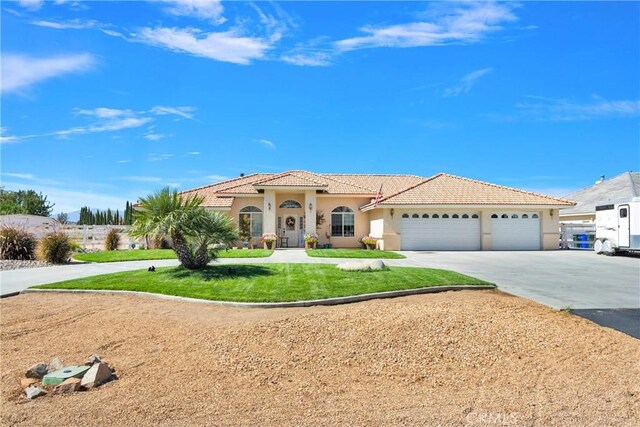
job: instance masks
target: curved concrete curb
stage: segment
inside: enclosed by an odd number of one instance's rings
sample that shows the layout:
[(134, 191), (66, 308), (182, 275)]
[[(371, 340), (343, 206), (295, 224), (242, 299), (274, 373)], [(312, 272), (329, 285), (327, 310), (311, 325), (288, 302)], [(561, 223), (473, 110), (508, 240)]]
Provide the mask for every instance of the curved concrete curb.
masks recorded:
[(392, 298), (412, 295), (450, 291), (469, 290), (479, 290), (496, 289), (497, 285), (477, 285), (473, 286), (446, 286), (419, 288), (406, 290), (390, 291), (324, 299), (286, 302), (262, 303), (218, 301), (168, 295), (136, 291), (109, 290), (86, 290), (64, 289), (38, 289), (30, 288), (21, 292), (24, 293), (78, 293), (101, 294), (132, 295), (150, 297), (171, 300), (223, 305), (235, 307), (256, 308), (276, 308), (299, 307), (307, 307), (319, 305), (337, 305), (365, 301), (375, 299)]

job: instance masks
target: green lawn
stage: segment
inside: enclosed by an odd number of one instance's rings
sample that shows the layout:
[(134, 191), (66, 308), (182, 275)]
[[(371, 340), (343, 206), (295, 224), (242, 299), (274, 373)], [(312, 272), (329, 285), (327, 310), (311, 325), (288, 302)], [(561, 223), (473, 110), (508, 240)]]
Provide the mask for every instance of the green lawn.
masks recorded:
[[(147, 260), (168, 259), (176, 259), (175, 251), (168, 249), (156, 249), (154, 250), (130, 250), (108, 251), (78, 254), (74, 256), (76, 260), (99, 263), (125, 261)], [(267, 257), (273, 254), (273, 250), (255, 249), (239, 250), (231, 249), (227, 251), (223, 250), (218, 251), (218, 258), (252, 258)]]
[(201, 270), (187, 270), (180, 267), (171, 267), (159, 268), (154, 272), (144, 270), (116, 273), (38, 286), (34, 288), (60, 289), (129, 290), (222, 301), (255, 302), (277, 302), (318, 299), (375, 292), (435, 286), (458, 285), (487, 285), (487, 282), (454, 272), (445, 270), (404, 267), (389, 267), (379, 271), (358, 272), (338, 270), (335, 265), (325, 264), (272, 264), (254, 265), (222, 265), (210, 266)]
[(307, 249), (306, 254), (312, 257), (335, 258), (364, 258), (387, 259), (400, 259), (405, 258), (405, 256), (394, 252), (376, 250), (354, 249)]

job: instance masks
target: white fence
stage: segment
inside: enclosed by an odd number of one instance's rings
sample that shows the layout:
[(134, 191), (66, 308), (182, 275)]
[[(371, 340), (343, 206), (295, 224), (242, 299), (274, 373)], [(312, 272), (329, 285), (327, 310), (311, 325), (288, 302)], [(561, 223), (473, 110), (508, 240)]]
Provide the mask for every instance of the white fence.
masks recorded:
[(595, 224), (582, 224), (566, 223), (560, 225), (561, 232), (560, 241), (560, 248), (565, 249), (570, 249), (593, 250), (593, 246), (595, 238), (596, 229)]
[(73, 240), (81, 244), (84, 249), (89, 250), (104, 250), (105, 241), (107, 235), (111, 229), (116, 229), (121, 230), (120, 234), (120, 241), (118, 249), (129, 249), (133, 243), (137, 246), (145, 242), (139, 239), (132, 239), (127, 233), (130, 226), (118, 225), (73, 225), (67, 224), (61, 226), (61, 229)]

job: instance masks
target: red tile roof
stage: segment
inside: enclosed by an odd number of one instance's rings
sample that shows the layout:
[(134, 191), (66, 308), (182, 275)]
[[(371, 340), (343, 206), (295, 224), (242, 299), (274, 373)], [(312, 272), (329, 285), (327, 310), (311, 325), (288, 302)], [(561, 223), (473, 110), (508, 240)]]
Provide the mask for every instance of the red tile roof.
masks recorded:
[[(347, 195), (366, 197), (373, 199), (382, 185), (382, 198), (379, 203), (382, 206), (407, 205), (542, 205), (555, 206), (572, 206), (573, 202), (548, 196), (442, 173), (429, 178), (410, 175), (323, 174), (297, 170), (274, 174), (253, 174), (185, 191), (180, 194), (187, 195), (197, 194), (205, 199), (203, 205), (209, 207), (227, 208), (232, 206), (234, 195), (246, 195), (259, 194), (258, 188), (281, 187), (297, 187), (301, 189), (318, 188), (324, 194)], [(371, 203), (364, 207), (373, 207)]]

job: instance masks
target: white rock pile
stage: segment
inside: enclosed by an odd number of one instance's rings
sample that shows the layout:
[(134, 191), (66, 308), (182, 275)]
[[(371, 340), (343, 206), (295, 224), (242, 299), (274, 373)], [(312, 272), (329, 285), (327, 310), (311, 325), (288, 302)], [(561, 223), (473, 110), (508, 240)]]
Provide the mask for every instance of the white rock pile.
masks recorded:
[(32, 399), (49, 394), (53, 395), (60, 394), (67, 394), (79, 391), (85, 391), (99, 386), (113, 380), (117, 379), (114, 368), (109, 366), (109, 364), (102, 361), (98, 355), (91, 354), (84, 365), (90, 367), (84, 374), (82, 378), (69, 378), (57, 385), (45, 385), (42, 381), (45, 375), (66, 368), (60, 357), (54, 357), (49, 364), (43, 363), (37, 363), (26, 370), (24, 377), (20, 379), (20, 385), (24, 392), (27, 399)]
[(362, 261), (352, 261), (343, 263), (337, 265), (337, 268), (344, 271), (361, 271), (380, 270), (384, 270), (385, 266), (384, 262), (380, 260), (366, 260)]

